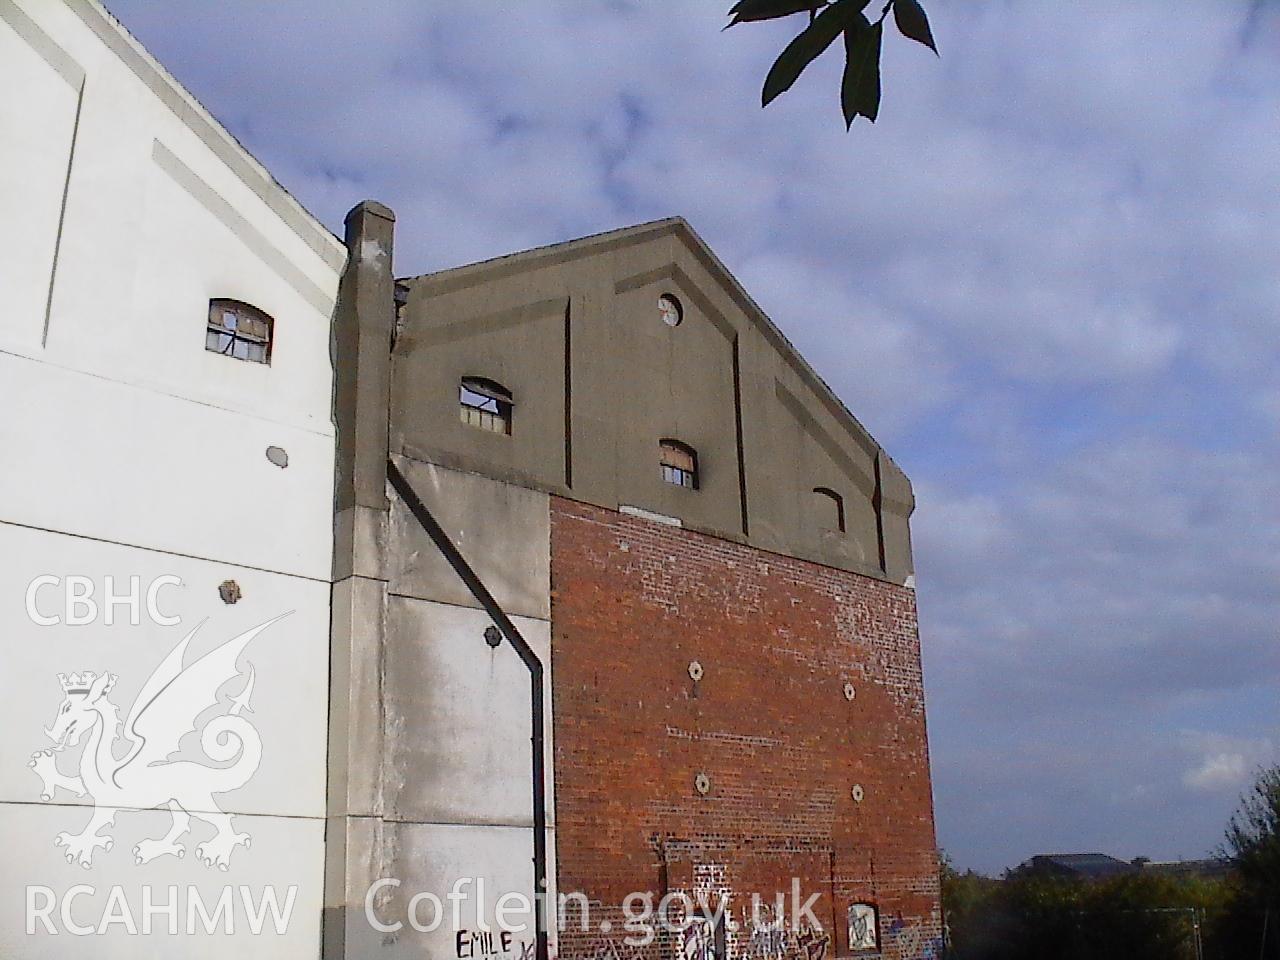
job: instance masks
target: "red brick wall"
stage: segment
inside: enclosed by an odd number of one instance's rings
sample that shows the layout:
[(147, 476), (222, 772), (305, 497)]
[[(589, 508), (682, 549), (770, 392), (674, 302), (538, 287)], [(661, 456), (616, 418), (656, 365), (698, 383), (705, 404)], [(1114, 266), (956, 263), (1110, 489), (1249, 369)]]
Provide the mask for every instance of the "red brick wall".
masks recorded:
[[(843, 917), (849, 902), (874, 902), (879, 908), (881, 949), (886, 958), (931, 956), (939, 930), (938, 880), (914, 591), (910, 589), (555, 497), (551, 506), (554, 735), (558, 881), (560, 892), (581, 891), (616, 925), (614, 934), (567, 932), (560, 937), (561, 957), (602, 956), (618, 941), (619, 904), (630, 891), (710, 890), (729, 897), (732, 917), (748, 908), (753, 892), (770, 902), (798, 876), (804, 892), (822, 894), (815, 912), (833, 939), (826, 947), (799, 949), (793, 934), (787, 953), (808, 959), (849, 955)], [(730, 933), (731, 958), (754, 954), (745, 929)], [(710, 792), (700, 796), (694, 782), (700, 771), (710, 777)], [(693, 659), (705, 670), (697, 683), (688, 674)], [(855, 783), (865, 791), (861, 804), (850, 796)], [(617, 957), (634, 954), (618, 944)]]

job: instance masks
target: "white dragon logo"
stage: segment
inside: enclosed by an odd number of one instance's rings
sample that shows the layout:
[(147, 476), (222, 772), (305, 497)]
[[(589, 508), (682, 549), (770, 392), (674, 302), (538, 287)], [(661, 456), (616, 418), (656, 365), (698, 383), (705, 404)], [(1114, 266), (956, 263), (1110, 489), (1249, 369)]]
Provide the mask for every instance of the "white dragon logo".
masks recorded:
[[(233, 831), (231, 816), (222, 812), (212, 796), (240, 788), (256, 773), (262, 754), (261, 738), (253, 725), (240, 713), (247, 709), (256, 676), (251, 665), (240, 693), (229, 699), (230, 709), (206, 721), (200, 731), (200, 747), (209, 760), (230, 765), (217, 767), (186, 759), (170, 760), (184, 737), (196, 730), (201, 715), (219, 704), (219, 689), (240, 674), (236, 659), (254, 638), (288, 613), (248, 630), (184, 667), (185, 650), (201, 626), (188, 633), (163, 660), (143, 686), (130, 709), (121, 738), (119, 709), (107, 696), (119, 678), (109, 673), (58, 674), (64, 699), (52, 726), (43, 731), (55, 746), (35, 752), (27, 764), (43, 781), (41, 800), (51, 801), (59, 788), (95, 800), (91, 819), (80, 834), (59, 833), (54, 844), (65, 849), (65, 860), (88, 869), (98, 847), (110, 852), (115, 841), (99, 832), (112, 824), (119, 810), (170, 809), (172, 825), (164, 837), (144, 839), (133, 848), (135, 862), (141, 865), (168, 854), (182, 859), (186, 848), (179, 842), (194, 817), (215, 827), (215, 837), (196, 846), (196, 856), (204, 864), (226, 870), (236, 846), (250, 847), (250, 836)], [(56, 756), (88, 734), (77, 777), (64, 775), (57, 768)], [(117, 745), (126, 749), (118, 759)]]

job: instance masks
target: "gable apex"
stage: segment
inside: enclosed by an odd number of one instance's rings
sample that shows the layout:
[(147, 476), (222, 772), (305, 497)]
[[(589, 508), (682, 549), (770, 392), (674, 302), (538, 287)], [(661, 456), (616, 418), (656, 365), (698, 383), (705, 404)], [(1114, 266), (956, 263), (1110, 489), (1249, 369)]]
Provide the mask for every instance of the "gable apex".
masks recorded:
[(752, 297), (713, 250), (683, 216), (676, 215), (566, 241), (562, 241), (445, 270), (400, 279), (427, 296), (438, 296), (527, 272), (579, 260), (673, 236), (677, 238), (762, 335), (860, 448), (873, 457), (882, 457), (889, 470), (900, 475), (900, 482), (891, 484), (888, 494), (907, 515), (914, 506), (909, 481), (895, 462)]

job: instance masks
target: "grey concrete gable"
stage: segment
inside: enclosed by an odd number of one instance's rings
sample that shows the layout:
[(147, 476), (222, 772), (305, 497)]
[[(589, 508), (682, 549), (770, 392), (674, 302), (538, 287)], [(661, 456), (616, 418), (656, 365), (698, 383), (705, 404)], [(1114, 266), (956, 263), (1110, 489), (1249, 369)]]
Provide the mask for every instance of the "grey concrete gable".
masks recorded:
[[(600, 257), (637, 245), (653, 243), (668, 237), (677, 239), (704, 271), (709, 280), (720, 288), (773, 347), (824, 407), (838, 420), (852, 439), (869, 452), (883, 450), (837, 395), (817, 373), (684, 217), (674, 216), (558, 243), (442, 271), (406, 278), (401, 281), (425, 296), (439, 296), (585, 258)], [(616, 281), (616, 293), (642, 287), (658, 279), (668, 279), (698, 299), (702, 293), (673, 260), (657, 268)], [(718, 311), (709, 315), (728, 339), (733, 336)], [(891, 468), (909, 483), (896, 464)]]
[[(393, 453), (608, 507), (674, 517), (690, 528), (898, 582), (910, 577), (908, 518), (915, 503), (908, 480), (682, 218), (670, 218), (399, 282), (407, 294), (398, 322), (393, 358), (390, 434)], [(511, 428), (494, 434), (459, 420), (459, 383), (472, 375), (501, 383), (514, 397)], [(678, 439), (698, 452), (697, 490), (664, 483), (658, 467), (660, 439)], [(841, 503), (842, 529), (825, 530), (821, 491), (834, 492)], [(660, 320), (656, 301), (665, 294), (681, 302), (684, 320), (674, 329)]]

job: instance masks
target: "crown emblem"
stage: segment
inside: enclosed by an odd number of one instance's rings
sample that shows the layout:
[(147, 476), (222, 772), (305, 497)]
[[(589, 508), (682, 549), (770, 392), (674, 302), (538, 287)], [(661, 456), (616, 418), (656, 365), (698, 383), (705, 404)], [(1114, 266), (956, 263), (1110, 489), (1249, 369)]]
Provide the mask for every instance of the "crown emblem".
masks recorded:
[(60, 672), (57, 677), (65, 694), (87, 694), (97, 676), (94, 672), (89, 671), (82, 673), (73, 673), (69, 676)]

